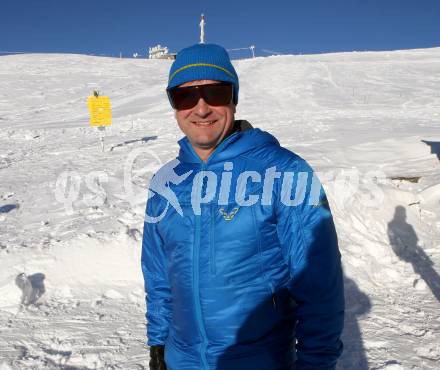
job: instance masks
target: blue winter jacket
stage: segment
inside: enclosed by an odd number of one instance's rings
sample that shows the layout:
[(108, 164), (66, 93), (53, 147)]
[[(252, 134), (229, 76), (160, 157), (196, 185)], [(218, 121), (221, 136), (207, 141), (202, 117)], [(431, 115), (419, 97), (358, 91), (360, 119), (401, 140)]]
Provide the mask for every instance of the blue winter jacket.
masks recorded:
[[(297, 155), (282, 147), (272, 135), (257, 128), (234, 133), (223, 141), (205, 163), (201, 161), (186, 138), (181, 140), (179, 157), (172, 164), (172, 175), (163, 176), (160, 170), (154, 177), (147, 205), (142, 251), (142, 270), (144, 275), (147, 307), (147, 329), (148, 345), (164, 345), (167, 370), (276, 370), (335, 369), (336, 362), (342, 351), (340, 336), (343, 325), (344, 307), (343, 284), (340, 256), (334, 224), (324, 191), (309, 165)], [(268, 170), (280, 172), (280, 176), (268, 176)], [(161, 180), (168, 191), (159, 190)]]

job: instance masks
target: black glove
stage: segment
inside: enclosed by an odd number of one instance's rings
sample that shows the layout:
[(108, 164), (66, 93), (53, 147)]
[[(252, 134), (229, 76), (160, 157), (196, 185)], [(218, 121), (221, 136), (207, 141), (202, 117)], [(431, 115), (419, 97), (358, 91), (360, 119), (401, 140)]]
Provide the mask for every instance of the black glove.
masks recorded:
[(166, 365), (164, 359), (164, 346), (156, 345), (150, 347), (150, 359), (149, 366), (150, 370), (167, 370)]

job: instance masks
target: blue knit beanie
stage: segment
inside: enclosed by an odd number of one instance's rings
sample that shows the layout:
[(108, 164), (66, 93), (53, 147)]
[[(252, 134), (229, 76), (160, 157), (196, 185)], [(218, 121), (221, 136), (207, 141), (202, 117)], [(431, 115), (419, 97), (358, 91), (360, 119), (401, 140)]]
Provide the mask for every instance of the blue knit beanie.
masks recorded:
[(187, 82), (198, 80), (213, 80), (233, 83), (234, 88), (234, 103), (237, 104), (238, 100), (239, 83), (237, 74), (231, 62), (227, 51), (221, 46), (213, 44), (196, 44), (182, 50), (177, 54), (176, 58), (171, 67), (169, 75), (167, 90)]

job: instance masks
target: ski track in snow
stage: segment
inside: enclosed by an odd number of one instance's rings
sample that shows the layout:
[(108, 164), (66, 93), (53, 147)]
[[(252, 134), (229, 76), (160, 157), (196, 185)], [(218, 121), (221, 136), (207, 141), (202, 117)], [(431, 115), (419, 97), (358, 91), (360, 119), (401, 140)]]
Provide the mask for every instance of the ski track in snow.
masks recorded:
[[(147, 184), (156, 169), (176, 155), (180, 134), (164, 92), (170, 61), (104, 58), (76, 55), (34, 55), (0, 56), (0, 360), (0, 370), (25, 369), (148, 369), (148, 349), (145, 343), (145, 308), (140, 261), (140, 249)], [(281, 56), (235, 61), (241, 84), (237, 118), (247, 119), (255, 126), (273, 133), (282, 144), (307, 159), (322, 176), (334, 216), (344, 263), (347, 309), (343, 338), (345, 350), (337, 369), (378, 370), (438, 369), (440, 359), (440, 268), (440, 153), (440, 48), (407, 51), (347, 53), (303, 56)], [(101, 153), (98, 132), (88, 126), (87, 97), (95, 88), (112, 99), (113, 125), (104, 132), (105, 151)], [(16, 275), (22, 273), (42, 279), (44, 287), (36, 304), (20, 307), (21, 291), (15, 283)], [(56, 199), (62, 173), (73, 175), (80, 180), (76, 200), (66, 205)], [(133, 154), (137, 154), (132, 170), (133, 184), (131, 197), (127, 197), (124, 169)], [(358, 190), (347, 187), (342, 179), (352, 170), (358, 170), (360, 186)], [(375, 184), (384, 197), (378, 206), (370, 206), (364, 201), (371, 196), (371, 183)], [(69, 189), (74, 190), (70, 176)], [(69, 194), (58, 192), (58, 198)]]

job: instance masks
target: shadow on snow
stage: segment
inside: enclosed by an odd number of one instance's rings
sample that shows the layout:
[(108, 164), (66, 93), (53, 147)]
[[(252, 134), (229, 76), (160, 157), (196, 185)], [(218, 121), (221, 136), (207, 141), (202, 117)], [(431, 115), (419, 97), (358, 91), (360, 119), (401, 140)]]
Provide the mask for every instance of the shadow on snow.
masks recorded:
[(418, 244), (418, 237), (413, 227), (406, 221), (406, 209), (402, 206), (397, 206), (395, 209), (395, 213), (393, 218), (388, 224), (388, 235), (391, 247), (395, 253), (401, 260), (411, 264), (415, 273), (419, 274), (426, 283), (438, 301), (440, 301), (440, 277), (434, 268), (434, 264), (422, 248)]
[(116, 148), (121, 147), (138, 142), (146, 143), (149, 141), (158, 139), (157, 138), (157, 136), (148, 136), (140, 139), (128, 140), (116, 145), (115, 145), (110, 148), (110, 151), (112, 151)]

